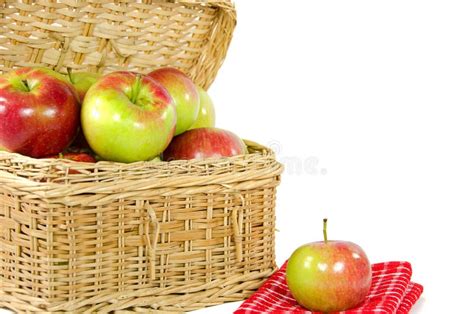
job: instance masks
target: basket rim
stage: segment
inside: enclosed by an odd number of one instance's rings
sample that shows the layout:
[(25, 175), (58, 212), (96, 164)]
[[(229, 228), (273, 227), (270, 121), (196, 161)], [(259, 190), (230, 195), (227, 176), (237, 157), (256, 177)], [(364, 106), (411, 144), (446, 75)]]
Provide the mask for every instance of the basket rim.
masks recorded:
[(251, 140), (243, 139), (246, 146), (254, 151), (247, 154), (243, 154), (229, 157), (217, 157), (202, 159), (181, 160), (165, 161), (155, 161), (151, 160), (145, 161), (138, 161), (130, 163), (126, 163), (102, 160), (94, 163), (86, 162), (80, 162), (66, 159), (56, 158), (35, 158), (17, 153), (0, 150), (0, 156), (10, 157), (16, 161), (14, 162), (23, 162), (29, 164), (49, 164), (69, 166), (90, 166), (94, 167), (103, 166), (117, 166), (122, 168), (134, 167), (138, 165), (144, 165), (153, 168), (157, 165), (163, 165), (163, 163), (174, 166), (186, 166), (192, 164), (201, 165), (225, 161), (230, 161), (244, 158), (249, 155), (254, 155), (267, 156), (271, 157), (276, 154), (269, 148)]
[[(109, 162), (97, 163), (83, 163), (66, 160), (52, 159), (39, 160), (14, 153), (0, 152), (0, 181), (4, 188), (31, 194), (45, 198), (52, 198), (58, 201), (75, 202), (70, 196), (90, 193), (99, 194), (113, 193), (118, 190), (125, 190), (138, 193), (143, 190), (152, 189), (166, 195), (173, 195), (184, 189), (188, 193), (193, 193), (219, 191), (223, 188), (230, 193), (251, 188), (259, 187), (273, 182), (275, 177), (279, 177), (283, 171), (283, 165), (277, 161), (273, 152), (269, 149), (254, 142), (246, 141), (251, 149), (260, 148), (247, 154), (215, 159), (190, 160), (167, 162), (138, 162), (129, 164)], [(70, 170), (76, 171), (71, 174)]]

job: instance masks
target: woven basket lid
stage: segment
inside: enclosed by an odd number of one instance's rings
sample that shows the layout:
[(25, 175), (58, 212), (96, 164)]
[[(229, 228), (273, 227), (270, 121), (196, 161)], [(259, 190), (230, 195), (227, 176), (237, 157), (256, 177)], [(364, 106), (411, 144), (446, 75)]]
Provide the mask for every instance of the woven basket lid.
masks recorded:
[(178, 68), (190, 75), (197, 84), (207, 89), (214, 79), (225, 57), (236, 23), (236, 13), (231, 0), (82, 0), (72, 1), (60, 0), (44, 1), (22, 0), (9, 0), (0, 4), (0, 72), (6, 72), (21, 66), (47, 66), (64, 73), (68, 67), (75, 71), (85, 71), (105, 73), (120, 70), (126, 70), (146, 73), (158, 67), (169, 66)]

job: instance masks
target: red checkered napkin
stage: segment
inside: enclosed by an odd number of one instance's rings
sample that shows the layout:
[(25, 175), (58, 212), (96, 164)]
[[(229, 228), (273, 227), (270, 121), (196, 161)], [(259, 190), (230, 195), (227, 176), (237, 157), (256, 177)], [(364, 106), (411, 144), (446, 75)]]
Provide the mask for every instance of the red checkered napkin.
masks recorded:
[[(419, 284), (411, 282), (412, 269), (410, 263), (406, 262), (387, 262), (372, 265), (372, 285), (369, 293), (364, 302), (358, 308), (338, 313), (351, 314), (371, 314), (375, 313), (384, 314), (408, 314), (411, 308), (419, 298), (423, 291), (423, 287)], [(311, 314), (312, 312), (298, 305), (290, 293), (287, 286), (285, 274), (286, 270), (286, 263), (264, 283), (261, 288), (242, 304), (234, 314), (263, 314), (267, 313), (278, 314), (287, 314), (291, 313), (306, 314)]]

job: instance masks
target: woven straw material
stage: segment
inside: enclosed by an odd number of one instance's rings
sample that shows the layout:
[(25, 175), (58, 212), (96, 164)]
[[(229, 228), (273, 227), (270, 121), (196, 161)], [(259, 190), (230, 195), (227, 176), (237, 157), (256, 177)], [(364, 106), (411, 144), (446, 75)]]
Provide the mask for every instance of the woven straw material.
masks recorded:
[(183, 70), (199, 85), (207, 89), (214, 79), (224, 59), (236, 22), (235, 10), (230, 0), (177, 0), (173, 1), (141, 0), (2, 0), (0, 4), (0, 72), (6, 72), (16, 67), (43, 65), (64, 73), (68, 67), (75, 71), (85, 71), (105, 73), (120, 70), (126, 70), (144, 73), (161, 66), (172, 66)]
[(125, 164), (102, 162), (94, 164), (45, 159), (40, 160), (0, 151), (0, 305), (20, 312), (29, 311), (109, 312), (118, 310), (179, 312), (246, 298), (274, 271), (275, 189), (279, 183), (282, 166), (276, 161), (272, 152), (254, 143), (247, 141), (250, 153), (246, 155), (200, 161), (148, 162)]
[[(35, 159), (0, 151), (0, 306), (20, 312), (150, 312), (163, 313), (187, 311), (248, 297), (274, 270), (275, 195), (282, 168), (271, 151), (248, 140), (249, 155), (199, 161), (146, 162), (127, 164), (108, 162), (92, 164), (53, 159)], [(0, 74), (22, 66), (46, 66), (63, 73), (67, 70), (106, 73), (118, 70), (128, 70), (144, 73), (161, 66), (173, 66), (185, 72), (199, 85), (207, 89), (214, 79), (224, 59), (236, 22), (234, 7), (229, 0), (2, 0), (0, 4)]]

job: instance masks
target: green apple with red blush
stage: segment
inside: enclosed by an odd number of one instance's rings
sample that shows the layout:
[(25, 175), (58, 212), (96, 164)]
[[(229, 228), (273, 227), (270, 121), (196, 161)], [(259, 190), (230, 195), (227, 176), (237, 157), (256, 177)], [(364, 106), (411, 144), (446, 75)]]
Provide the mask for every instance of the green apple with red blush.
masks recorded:
[[(82, 105), (85, 95), (89, 89), (101, 76), (101, 75), (97, 73), (87, 72), (72, 72), (69, 67), (67, 70), (67, 76), (66, 76), (69, 81), (75, 88), (79, 97), (79, 101)], [(78, 148), (90, 148), (85, 138), (83, 133), (82, 128), (79, 128), (78, 134), (71, 145)]]
[(323, 226), (324, 241), (309, 243), (298, 248), (291, 256), (288, 262), (286, 272), (287, 282), (290, 292), (300, 305), (312, 311), (319, 311), (325, 313), (348, 310), (357, 306), (363, 302), (370, 289), (372, 276), (370, 263), (365, 253), (360, 246), (351, 242), (341, 241), (328, 241), (326, 227), (328, 219), (324, 219)]
[(191, 127), (195, 122), (198, 116), (200, 107), (200, 98), (198, 88), (188, 76), (179, 70), (171, 67), (166, 67), (152, 71), (148, 75), (163, 85), (171, 96), (176, 107), (177, 115), (177, 119), (175, 135), (181, 134), (191, 128)]
[(67, 70), (67, 78), (69, 81), (75, 88), (78, 94), (80, 103), (82, 103), (87, 92), (92, 85), (97, 82), (101, 75), (97, 73), (87, 72), (72, 72), (69, 67)]
[(163, 154), (163, 158), (167, 161), (176, 160), (183, 160), (200, 159), (213, 158), (228, 157), (245, 154), (247, 151), (246, 145), (238, 136), (231, 132), (226, 130), (215, 128), (200, 128), (196, 129), (193, 129), (175, 137)]
[(120, 71), (109, 74), (99, 79), (88, 91), (82, 105), (81, 120), (84, 134), (92, 150), (103, 159), (107, 160), (127, 163), (154, 159), (167, 147), (171, 140), (175, 131), (177, 115), (173, 100), (167, 90), (158, 82), (149, 76), (125, 71)]
[(207, 92), (203, 88), (199, 87), (198, 88), (200, 100), (200, 107), (198, 115), (196, 120), (190, 128), (191, 129), (201, 128), (206, 127), (215, 127), (215, 110), (213, 102), (211, 98)]
[(77, 92), (64, 76), (48, 68), (34, 67), (23, 67), (0, 76), (0, 150), (18, 153), (32, 157), (39, 158), (60, 153), (71, 143), (78, 131), (80, 119), (80, 107)]

